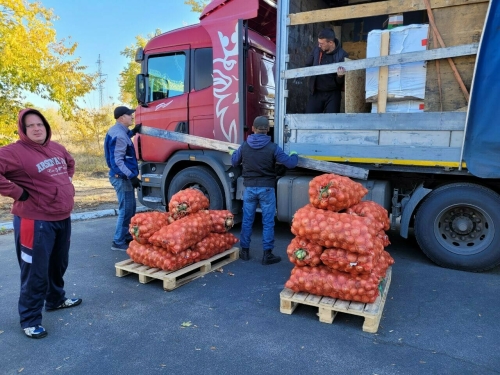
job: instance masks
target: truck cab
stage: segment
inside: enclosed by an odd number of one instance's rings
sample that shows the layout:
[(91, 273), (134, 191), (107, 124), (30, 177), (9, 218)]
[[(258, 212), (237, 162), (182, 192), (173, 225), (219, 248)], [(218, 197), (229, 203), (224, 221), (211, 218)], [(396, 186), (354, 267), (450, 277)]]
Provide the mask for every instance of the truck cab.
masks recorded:
[[(200, 18), (201, 23), (164, 33), (151, 39), (144, 48), (137, 51), (136, 59), (141, 65), (141, 74), (137, 75), (136, 92), (139, 105), (136, 112), (136, 122), (149, 127), (240, 144), (245, 140), (251, 130), (250, 124), (256, 116), (265, 115), (274, 119), (275, 76), (275, 44), (271, 37), (275, 35), (275, 23), (261, 20), (275, 21), (276, 15), (275, 3), (268, 1), (252, 1), (253, 5), (241, 6), (243, 2), (239, 0), (217, 0), (211, 2), (205, 9)], [(172, 195), (179, 190), (191, 186), (196, 186), (209, 196), (212, 208), (225, 208), (238, 213), (240, 203), (235, 200), (236, 182), (239, 172), (231, 167), (229, 155), (180, 142), (166, 140), (140, 134), (135, 141), (143, 182), (139, 197), (142, 204), (155, 208), (164, 207)]]

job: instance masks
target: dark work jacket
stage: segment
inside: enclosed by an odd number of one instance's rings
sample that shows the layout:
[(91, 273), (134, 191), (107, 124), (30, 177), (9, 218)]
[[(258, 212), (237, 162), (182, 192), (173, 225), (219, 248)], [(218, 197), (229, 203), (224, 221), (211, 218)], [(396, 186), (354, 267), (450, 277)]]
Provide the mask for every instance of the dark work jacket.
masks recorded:
[[(343, 62), (348, 55), (349, 54), (340, 47), (338, 39), (334, 39), (336, 47), (333, 52), (328, 54), (324, 52), (317, 46), (313, 50), (306, 61), (305, 66), (315, 66)], [(344, 82), (344, 77), (337, 77), (337, 73), (331, 73), (322, 75), (312, 76), (309, 79), (309, 90), (311, 94), (315, 93), (317, 91), (327, 92), (328, 91), (337, 91), (341, 90)], [(321, 62), (320, 59), (320, 54), (321, 56)]]
[(275, 163), (281, 163), (287, 168), (295, 168), (298, 163), (298, 155), (295, 154), (290, 156), (286, 154), (279, 146), (271, 141), (271, 137), (265, 134), (251, 134), (247, 139), (232, 155), (231, 163), (234, 167), (242, 165), (242, 175), (244, 179), (243, 183), (245, 187), (275, 187), (276, 176)]
[(242, 175), (244, 179), (244, 186), (249, 187), (275, 187), (276, 180), (275, 163), (276, 161), (274, 156), (277, 145), (271, 141), (264, 147), (259, 149), (255, 149), (249, 146), (247, 142), (244, 142), (241, 147), (241, 151), (244, 161), (242, 164)]

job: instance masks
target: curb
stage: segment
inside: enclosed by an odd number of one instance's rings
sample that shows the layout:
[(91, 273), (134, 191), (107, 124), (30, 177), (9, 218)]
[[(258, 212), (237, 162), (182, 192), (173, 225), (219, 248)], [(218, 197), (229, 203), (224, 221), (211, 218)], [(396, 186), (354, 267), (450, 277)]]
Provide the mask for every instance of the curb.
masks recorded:
[[(118, 216), (118, 209), (105, 209), (107, 210), (93, 211), (89, 212), (75, 213), (71, 214), (71, 220), (74, 221), (86, 220), (105, 217), (110, 216)], [(13, 230), (13, 225), (12, 221), (8, 222), (0, 223), (0, 231)], [(150, 208), (143, 206), (141, 206), (136, 208), (136, 213), (145, 212), (150, 210)]]

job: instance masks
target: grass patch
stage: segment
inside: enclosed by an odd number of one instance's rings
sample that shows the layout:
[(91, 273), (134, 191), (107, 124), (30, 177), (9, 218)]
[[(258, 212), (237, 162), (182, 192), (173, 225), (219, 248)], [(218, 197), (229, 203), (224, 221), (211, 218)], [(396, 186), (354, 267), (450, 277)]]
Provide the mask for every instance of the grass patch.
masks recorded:
[(82, 151), (83, 152), (75, 152), (71, 154), (75, 160), (76, 165), (75, 170), (75, 179), (85, 178), (89, 176), (102, 177), (106, 177), (109, 170), (106, 164), (105, 160), (104, 155), (94, 155), (86, 153)]

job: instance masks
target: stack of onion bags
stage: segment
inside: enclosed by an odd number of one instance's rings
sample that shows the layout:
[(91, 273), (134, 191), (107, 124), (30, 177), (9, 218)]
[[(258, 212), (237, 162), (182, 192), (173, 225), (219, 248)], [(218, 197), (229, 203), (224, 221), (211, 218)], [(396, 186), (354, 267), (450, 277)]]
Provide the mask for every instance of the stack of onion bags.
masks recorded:
[(388, 237), (385, 232), (390, 227), (388, 213), (383, 207), (372, 201), (360, 201), (369, 191), (360, 184), (346, 177), (330, 174), (316, 176), (309, 184), (309, 204), (301, 208), (295, 213), (292, 223), (292, 233), (296, 236), (291, 242), (287, 249), (288, 258), (295, 266), (285, 286), (295, 292), (307, 292), (316, 295), (366, 303), (373, 303), (379, 294), (379, 286), (386, 274), (387, 268), (395, 262), (384, 248), (390, 244)]
[(181, 191), (173, 195), (169, 203), (169, 211), (165, 213), (161, 212), (149, 212), (136, 214), (131, 220), (129, 231), (132, 235), (134, 240), (130, 243), (127, 253), (134, 262), (169, 271), (177, 270), (186, 266), (209, 258), (231, 248), (239, 240), (227, 231), (233, 226), (233, 215), (228, 210), (208, 210), (209, 202), (202, 192), (192, 187)]

